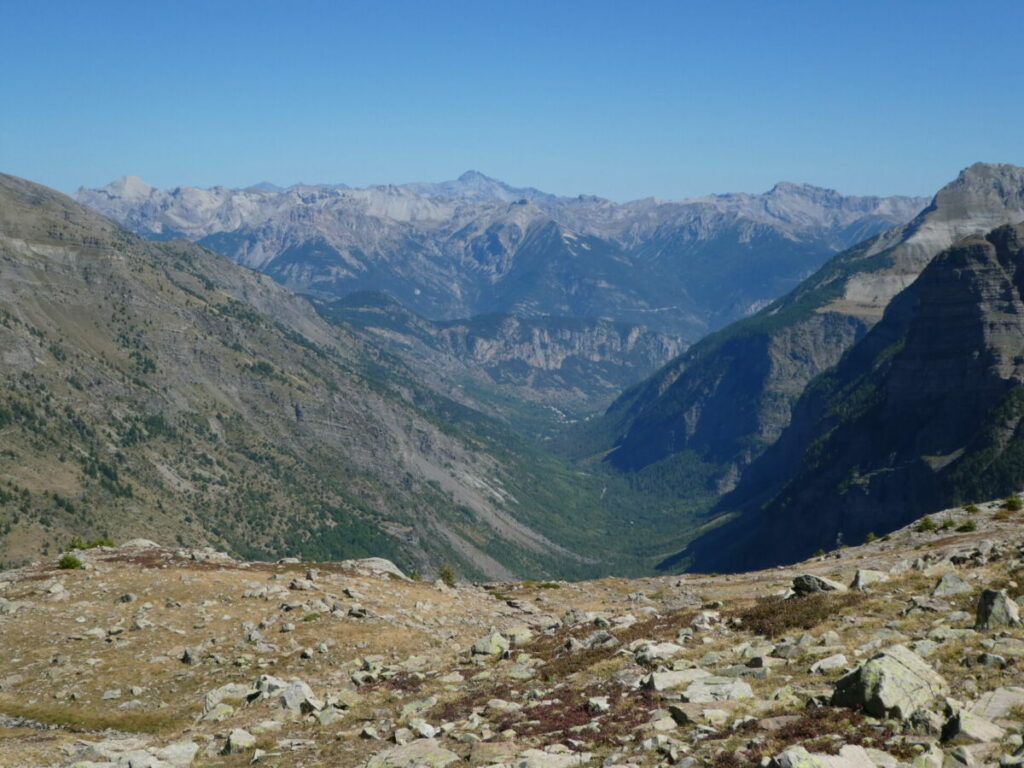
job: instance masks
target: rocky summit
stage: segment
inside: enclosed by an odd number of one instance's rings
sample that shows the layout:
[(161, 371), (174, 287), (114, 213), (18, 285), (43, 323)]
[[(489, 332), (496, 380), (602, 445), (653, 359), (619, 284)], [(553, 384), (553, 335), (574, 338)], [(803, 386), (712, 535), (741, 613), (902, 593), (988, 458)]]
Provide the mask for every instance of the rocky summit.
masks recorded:
[(881, 539), (787, 567), (733, 576), (699, 575), (575, 582), (421, 582), (386, 560), (243, 562), (215, 549), (168, 547), (143, 539), (81, 549), (0, 573), (0, 765), (94, 768), (176, 768), (247, 765), (374, 768), (442, 768), (699, 767), (931, 768), (1024, 765), (1024, 687), (1019, 686), (1024, 640), (1018, 605), (1024, 572), (1021, 514), (997, 502), (937, 514), (942, 525), (905, 527)]

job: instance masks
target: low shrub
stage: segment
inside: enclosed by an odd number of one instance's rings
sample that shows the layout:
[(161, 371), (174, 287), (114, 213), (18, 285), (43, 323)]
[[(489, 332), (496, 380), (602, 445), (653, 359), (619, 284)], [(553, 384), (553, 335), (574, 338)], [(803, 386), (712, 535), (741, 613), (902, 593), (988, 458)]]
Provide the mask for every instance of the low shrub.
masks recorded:
[(58, 562), (58, 567), (65, 570), (74, 569), (81, 569), (83, 566), (82, 560), (69, 553), (63, 555)]
[(770, 638), (778, 636), (795, 629), (810, 630), (822, 623), (846, 612), (867, 598), (863, 592), (828, 593), (822, 592), (799, 598), (786, 599), (776, 596), (759, 599), (751, 607), (734, 612), (730, 615), (741, 620), (743, 628), (757, 634)]

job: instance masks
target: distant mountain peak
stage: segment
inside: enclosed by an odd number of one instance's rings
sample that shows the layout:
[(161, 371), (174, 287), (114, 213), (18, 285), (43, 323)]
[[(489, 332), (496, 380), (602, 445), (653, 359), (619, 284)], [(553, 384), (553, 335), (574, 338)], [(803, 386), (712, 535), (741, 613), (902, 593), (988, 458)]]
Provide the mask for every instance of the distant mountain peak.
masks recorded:
[(259, 191), (275, 193), (279, 193), (285, 190), (285, 188), (267, 181), (262, 181), (245, 188), (246, 191)]
[(486, 182), (502, 184), (504, 187), (504, 183), (498, 180), (488, 176), (476, 170), (471, 169), (460, 175), (457, 180), (460, 182)]
[(125, 175), (108, 185), (106, 189), (110, 192), (124, 198), (131, 199), (137, 199), (147, 197), (153, 192), (155, 188), (139, 177), (134, 175)]
[(825, 193), (834, 195), (838, 194), (835, 190), (806, 183), (798, 183), (786, 181), (780, 181), (769, 190), (768, 195), (779, 194), (800, 194), (804, 195)]

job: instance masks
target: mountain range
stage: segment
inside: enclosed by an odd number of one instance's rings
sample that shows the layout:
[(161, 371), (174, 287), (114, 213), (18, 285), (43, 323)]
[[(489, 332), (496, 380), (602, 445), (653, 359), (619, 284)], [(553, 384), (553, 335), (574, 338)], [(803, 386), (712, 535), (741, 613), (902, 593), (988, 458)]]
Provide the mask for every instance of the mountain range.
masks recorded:
[(706, 337), (647, 380), (626, 391), (601, 418), (591, 421), (570, 443), (576, 455), (596, 454), (624, 473), (657, 473), (707, 478), (710, 493), (720, 494), (733, 489), (746, 467), (779, 437), (790, 421), (792, 408), (810, 381), (839, 362), (845, 352), (878, 322), (891, 299), (912, 283), (933, 257), (960, 239), (1024, 219), (1024, 168), (980, 163), (966, 169), (948, 185), (908, 224), (887, 230), (833, 257), (797, 288), (759, 312)]
[[(893, 213), (906, 199), (851, 199), (813, 188), (779, 185), (764, 196), (729, 195), (681, 203), (642, 201), (621, 206), (591, 198), (560, 198), (469, 174), (446, 184), (352, 190), (341, 186), (159, 191), (130, 178), (78, 197), (103, 196), (137, 234), (53, 191), (10, 176), (0, 186), (0, 342), (7, 370), (0, 381), (0, 426), (7, 443), (0, 460), (0, 532), (4, 558), (52, 547), (71, 532), (147, 529), (187, 542), (213, 543), (248, 556), (385, 554), (409, 569), (435, 571), (446, 560), (471, 575), (585, 575), (685, 568), (734, 570), (791, 561), (843, 541), (889, 531), (932, 509), (1009, 492), (1024, 481), (1015, 468), (1024, 343), (1019, 272), (1024, 168), (979, 163), (965, 170), (906, 222)], [(724, 243), (761, 215), (746, 263), (769, 262), (773, 236), (801, 248), (830, 227), (877, 229), (883, 212), (893, 223), (830, 258), (787, 294), (688, 347), (679, 333), (591, 314), (541, 298), (480, 314), (465, 304), (422, 313), (403, 300), (438, 275), (428, 263), (458, 271), (460, 259), (417, 260), (401, 247), (383, 259), (406, 273), (387, 290), (340, 279), (331, 290), (282, 283), (278, 257), (242, 265), (174, 235), (206, 243), (197, 215), (182, 218), (183, 200), (212, 223), (275, 205), (265, 231), (347, 220), (351, 239), (376, 231), (379, 257), (398, 230), (450, 237), (510, 210), (522, 215), (522, 238), (504, 240), (508, 271), (491, 276), (501, 285), (517, 270), (551, 296), (566, 289), (564, 261), (544, 258), (526, 242), (541, 237), (597, 259), (575, 264), (591, 278), (614, 248), (623, 273), (593, 294), (614, 303), (621, 287), (651, 275), (620, 260), (628, 242), (651, 244), (686, 218), (692, 238), (672, 256), (689, 259), (702, 246), (728, 256)], [(625, 388), (606, 412), (572, 423)], [(621, 223), (643, 208), (649, 229)], [(629, 385), (666, 360), (648, 379)]]
[(191, 243), (147, 241), (53, 190), (10, 176), (0, 176), (0, 433), (0, 558), (9, 563), (62, 546), (72, 536), (149, 535), (171, 542), (210, 543), (261, 558), (299, 553), (322, 558), (387, 554), (411, 570), (433, 573), (446, 561), (467, 575), (569, 574), (601, 571), (619, 557), (603, 547), (600, 481), (533, 447), (501, 424), (426, 388), (403, 364), (339, 325), (328, 323), (304, 300), (268, 278)]
[(732, 521), (692, 545), (699, 567), (736, 570), (798, 560), (816, 551), (890, 532), (934, 510), (1017, 492), (1024, 484), (1024, 223), (965, 238), (932, 259), (915, 282), (892, 300), (880, 322), (844, 355), (839, 364), (814, 380), (795, 406), (792, 423), (718, 506), (718, 511), (741, 511)]
[(626, 322), (694, 340), (711, 330), (750, 313), (789, 290), (832, 254), (915, 216), (927, 200), (910, 197), (854, 197), (807, 185), (780, 183), (765, 194), (723, 194), (676, 202), (648, 199), (619, 204), (593, 196), (560, 197), (529, 188), (515, 188), (476, 172), (468, 172), (455, 181), (353, 189), (342, 185), (299, 185), (282, 189), (266, 183), (245, 189), (180, 187), (160, 190), (135, 177), (125, 177), (101, 189), (79, 189), (76, 199), (149, 239), (188, 239), (262, 272), (298, 292), (332, 300), (356, 291), (383, 291), (415, 313), (431, 320), (451, 320), (501, 312), (519, 317), (558, 316)]

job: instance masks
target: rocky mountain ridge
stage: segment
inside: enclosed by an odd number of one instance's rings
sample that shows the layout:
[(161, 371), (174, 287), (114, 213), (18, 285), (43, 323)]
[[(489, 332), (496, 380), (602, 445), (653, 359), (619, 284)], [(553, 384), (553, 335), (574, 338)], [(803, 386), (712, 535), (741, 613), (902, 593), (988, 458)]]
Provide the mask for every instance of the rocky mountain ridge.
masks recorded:
[(509, 315), (485, 315), (461, 320), (431, 321), (414, 314), (384, 294), (358, 292), (333, 302), (315, 301), (314, 305), (325, 318), (345, 323), (364, 332), (369, 341), (399, 354), (421, 377), (458, 401), (520, 425), (518, 404), (532, 404), (535, 410), (555, 410), (561, 417), (547, 420), (563, 421), (603, 409), (625, 387), (643, 378), (686, 347), (681, 338), (648, 330), (644, 327), (609, 321), (551, 317), (519, 318)]
[(528, 188), (514, 188), (472, 171), (452, 182), (353, 189), (339, 185), (295, 186), (283, 190), (180, 187), (161, 191), (132, 176), (99, 189), (79, 189), (76, 199), (153, 239), (187, 238), (264, 272), (297, 291), (332, 299), (357, 290), (386, 291), (418, 314), (436, 321), (496, 312), (524, 316), (548, 315), (615, 319), (694, 338), (777, 297), (831, 254), (880, 231), (909, 220), (926, 202), (916, 197), (853, 197), (806, 185), (782, 183), (763, 195), (715, 195), (677, 203), (648, 199), (619, 204), (591, 196), (559, 197)]
[(608, 462), (625, 472), (659, 472), (659, 463), (669, 472), (688, 476), (696, 465), (716, 494), (732, 490), (747, 466), (778, 438), (790, 421), (792, 408), (811, 379), (838, 363), (844, 352), (877, 323), (892, 297), (911, 284), (931, 258), (961, 238), (1024, 219), (1024, 168), (978, 163), (937, 193), (932, 203), (907, 225), (888, 230), (838, 255), (793, 291), (753, 316), (706, 337), (645, 382), (630, 389), (579, 440), (576, 455), (608, 452)]
[(950, 765), (1017, 766), (1024, 760), (1023, 693), (1017, 672), (1024, 650), (1019, 608), (1024, 561), (1019, 513), (998, 502), (935, 514), (942, 525), (904, 528), (878, 540), (785, 568), (732, 576), (698, 575), (575, 582), (426, 583), (412, 580), (384, 559), (320, 563), (239, 561), (210, 549), (166, 548), (144, 539), (78, 550), (0, 574), (0, 726), (5, 764), (24, 766), (191, 768), (250, 764), (398, 768), (539, 768), (763, 765), (767, 768), (945, 768)]
[(911, 286), (894, 298), (881, 321), (831, 370), (812, 382), (795, 408), (792, 424), (719, 505), (719, 510), (744, 509), (737, 519), (693, 545), (703, 566), (741, 568), (796, 559), (837, 540), (858, 540), (870, 531), (884, 533), (938, 507), (1011, 492), (1024, 485), (1024, 468), (1020, 465), (1024, 381), (1024, 225), (1000, 227), (983, 236), (970, 236), (934, 258)]

